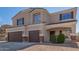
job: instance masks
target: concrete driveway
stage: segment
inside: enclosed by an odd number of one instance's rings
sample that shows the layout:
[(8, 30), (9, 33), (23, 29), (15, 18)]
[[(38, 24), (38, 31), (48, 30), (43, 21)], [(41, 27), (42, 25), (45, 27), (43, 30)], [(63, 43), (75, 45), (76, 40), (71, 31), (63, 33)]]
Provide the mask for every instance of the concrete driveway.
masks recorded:
[(35, 44), (35, 43), (22, 42), (0, 42), (0, 51), (14, 51), (18, 50), (31, 46)]
[(27, 42), (4, 42), (0, 41), (0, 51), (79, 51), (79, 47), (78, 49), (75, 44), (69, 44), (71, 43), (67, 44), (69, 43), (65, 44), (58, 44), (44, 43), (40, 43), (42, 44), (37, 43), (29, 42), (31, 43)]

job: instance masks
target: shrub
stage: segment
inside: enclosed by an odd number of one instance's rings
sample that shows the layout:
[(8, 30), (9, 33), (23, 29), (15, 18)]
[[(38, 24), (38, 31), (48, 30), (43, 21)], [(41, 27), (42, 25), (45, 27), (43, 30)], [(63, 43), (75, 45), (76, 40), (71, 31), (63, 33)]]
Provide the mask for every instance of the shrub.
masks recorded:
[(50, 42), (55, 43), (56, 43), (56, 35), (51, 35), (50, 38)]
[(57, 38), (57, 43), (64, 43), (65, 39), (65, 35), (63, 34), (59, 34)]

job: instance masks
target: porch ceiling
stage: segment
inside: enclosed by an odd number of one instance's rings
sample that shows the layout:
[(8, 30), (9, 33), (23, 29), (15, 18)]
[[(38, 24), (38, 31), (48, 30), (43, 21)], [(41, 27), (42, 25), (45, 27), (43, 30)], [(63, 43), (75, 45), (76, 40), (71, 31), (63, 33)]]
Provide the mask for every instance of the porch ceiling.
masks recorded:
[(53, 28), (47, 29), (47, 31), (54, 30), (65, 29), (72, 29), (69, 27), (55, 27)]

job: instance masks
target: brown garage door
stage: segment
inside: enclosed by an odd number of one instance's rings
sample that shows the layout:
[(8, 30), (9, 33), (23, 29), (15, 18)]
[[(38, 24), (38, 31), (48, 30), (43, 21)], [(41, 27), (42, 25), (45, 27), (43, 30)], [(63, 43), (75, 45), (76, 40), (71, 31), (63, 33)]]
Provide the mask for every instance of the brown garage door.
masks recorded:
[(40, 41), (39, 38), (39, 31), (29, 31), (29, 41), (32, 42), (39, 42)]
[(22, 42), (22, 31), (17, 31), (19, 32), (9, 32), (8, 35), (8, 41), (11, 42)]

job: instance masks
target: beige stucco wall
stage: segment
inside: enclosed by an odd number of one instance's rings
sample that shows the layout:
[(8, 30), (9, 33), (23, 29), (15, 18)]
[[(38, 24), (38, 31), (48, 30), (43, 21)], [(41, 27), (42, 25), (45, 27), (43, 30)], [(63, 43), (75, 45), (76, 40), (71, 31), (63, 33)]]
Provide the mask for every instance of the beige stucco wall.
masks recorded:
[(72, 32), (72, 33), (76, 33), (76, 22), (70, 22), (66, 23), (62, 23), (58, 24), (48, 25), (45, 27), (47, 30), (55, 28), (71, 28)]
[(17, 19), (22, 18), (24, 18), (24, 25), (33, 25), (34, 20), (33, 19), (33, 14), (39, 13), (41, 16), (41, 24), (43, 21), (44, 23), (47, 18), (48, 12), (46, 10), (38, 9), (37, 9), (35, 10), (30, 13), (26, 11), (27, 12), (23, 12), (18, 14), (12, 18), (13, 26), (16, 27), (17, 27)]
[(17, 19), (22, 18), (26, 19), (24, 21), (24, 25), (26, 25), (30, 24), (30, 14), (28, 13), (20, 13), (22, 14), (18, 14), (18, 15), (14, 17), (12, 23), (13, 21), (13, 26), (16, 27), (17, 27)]
[(25, 27), (23, 26), (21, 27), (17, 27), (6, 29), (7, 32), (12, 32), (21, 31), (25, 31)]
[[(12, 18), (13, 25), (14, 27), (17, 27), (17, 19), (19, 19), (19, 18), (24, 18), (24, 25), (35, 25), (35, 24), (33, 24), (34, 20), (33, 20), (33, 14), (38, 13), (41, 15), (41, 23), (50, 24), (50, 23), (59, 23), (59, 22), (65, 22), (65, 21), (68, 21), (68, 20), (63, 20), (61, 21), (59, 20), (59, 15), (64, 13), (72, 12), (73, 10), (74, 18), (73, 19), (69, 19), (69, 20), (76, 20), (76, 11), (77, 11), (77, 8), (73, 8), (68, 10), (64, 10), (64, 11), (59, 11), (60, 12), (50, 13), (47, 10), (43, 10), (43, 9), (36, 9), (30, 13), (28, 11), (22, 12), (18, 14)], [(74, 28), (76, 27), (73, 28), (73, 30), (75, 30)], [(37, 24), (36, 24), (37, 25)], [(75, 25), (74, 26), (75, 26)]]
[[(77, 8), (73, 8), (71, 9), (65, 10), (53, 13), (50, 14), (50, 22), (48, 23), (56, 23), (65, 21), (72, 20), (76, 20), (76, 16)], [(73, 19), (63, 20), (62, 21), (58, 18), (60, 18), (60, 14), (69, 13), (69, 12), (73, 12)]]
[(44, 30), (45, 24), (38, 24), (36, 25), (31, 25), (27, 26), (26, 30), (25, 28), (25, 34), (26, 32), (25, 36), (28, 36), (29, 35), (29, 31), (32, 31), (39, 30), (40, 34), (38, 35), (43, 36), (44, 36)]

